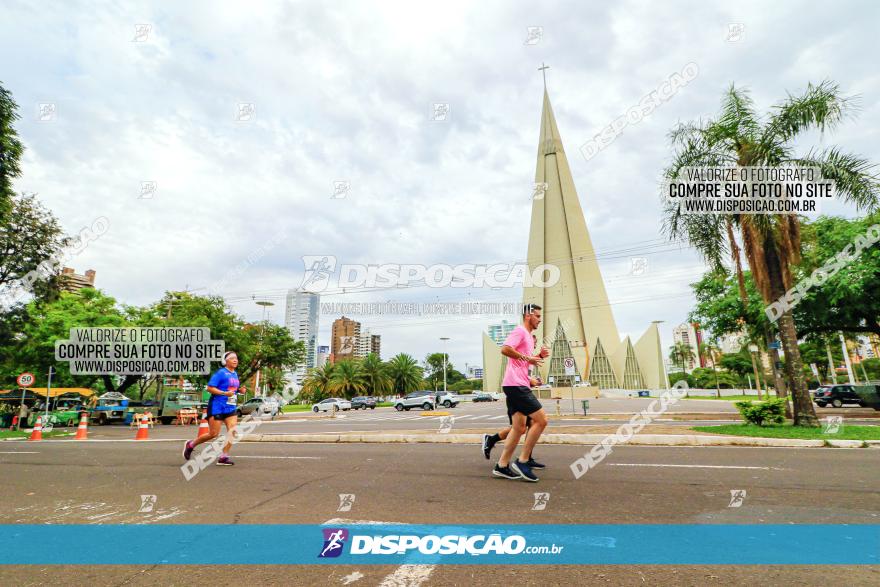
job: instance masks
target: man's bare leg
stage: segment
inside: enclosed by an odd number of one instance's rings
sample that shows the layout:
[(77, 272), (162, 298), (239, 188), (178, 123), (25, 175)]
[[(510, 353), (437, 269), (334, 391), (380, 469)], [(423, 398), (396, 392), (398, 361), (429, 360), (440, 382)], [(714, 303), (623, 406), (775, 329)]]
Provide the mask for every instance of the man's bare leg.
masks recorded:
[(506, 436), (504, 450), (498, 462), (499, 466), (504, 467), (508, 466), (518, 443), (526, 428), (526, 415), (519, 413), (514, 413), (512, 417), (512, 426)]
[[(522, 449), (520, 454), (519, 461), (524, 463), (530, 460), (532, 451), (539, 439), (548, 424), (546, 412), (542, 409), (529, 415), (531, 419), (531, 424), (528, 428), (528, 432)], [(516, 414), (518, 417), (522, 414)], [(505, 452), (507, 448), (505, 444)]]

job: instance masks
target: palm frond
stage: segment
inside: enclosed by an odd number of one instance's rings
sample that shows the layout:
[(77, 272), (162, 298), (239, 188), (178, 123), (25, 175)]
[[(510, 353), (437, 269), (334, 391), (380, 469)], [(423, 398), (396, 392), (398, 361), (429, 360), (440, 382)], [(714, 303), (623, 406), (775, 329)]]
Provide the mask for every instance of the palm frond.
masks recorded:
[(714, 141), (719, 141), (729, 140), (738, 145), (745, 142), (752, 142), (758, 134), (761, 127), (759, 119), (754, 109), (754, 103), (747, 90), (737, 88), (732, 83), (722, 99), (721, 114), (710, 129), (710, 138)]
[(824, 178), (835, 181), (836, 195), (844, 200), (855, 204), (858, 209), (873, 212), (880, 208), (880, 177), (875, 173), (876, 165), (872, 164), (866, 159), (853, 154), (843, 153), (837, 148), (830, 148), (822, 151), (811, 151), (804, 157), (791, 161), (801, 166), (814, 167), (819, 168)]
[(856, 97), (843, 97), (837, 84), (826, 80), (817, 85), (808, 84), (806, 91), (800, 96), (788, 95), (788, 99), (773, 107), (775, 111), (765, 129), (765, 135), (761, 143), (785, 142), (802, 132), (814, 127), (822, 131), (834, 129), (846, 116), (857, 110)]

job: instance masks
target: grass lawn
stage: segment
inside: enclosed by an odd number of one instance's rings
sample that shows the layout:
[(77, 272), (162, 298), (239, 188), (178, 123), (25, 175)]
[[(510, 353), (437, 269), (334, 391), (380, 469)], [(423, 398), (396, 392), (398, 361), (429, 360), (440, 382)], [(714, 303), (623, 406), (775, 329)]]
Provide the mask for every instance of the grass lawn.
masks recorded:
[[(29, 438), (31, 433), (28, 431), (6, 430), (0, 430), (0, 439), (23, 438)], [(63, 428), (56, 430), (54, 429), (50, 432), (43, 432), (42, 434), (43, 438), (71, 435), (75, 432), (75, 428)]]
[[(287, 405), (282, 408), (282, 413), (299, 412), (307, 412), (312, 410), (312, 404), (308, 404), (306, 405)], [(379, 402), (376, 407), (390, 407), (394, 405), (390, 402)]]
[(282, 412), (286, 413), (293, 412), (298, 412), (311, 411), (312, 406), (309, 404), (305, 405), (286, 405), (282, 407)]
[(823, 434), (823, 427), (814, 428), (796, 427), (789, 424), (759, 426), (752, 424), (734, 424), (710, 426), (698, 426), (691, 428), (691, 430), (708, 433), (756, 437), (810, 439), (822, 440), (829, 439), (852, 440), (880, 440), (880, 426), (860, 426), (843, 423), (838, 434)]
[[(709, 396), (697, 395), (690, 395), (690, 396), (682, 399), (714, 400), (733, 401), (738, 401), (747, 400), (758, 401), (758, 397), (755, 395), (738, 395), (718, 397), (714, 395)], [(766, 395), (762, 395), (762, 400), (766, 399)], [(775, 395), (770, 397), (776, 397)]]

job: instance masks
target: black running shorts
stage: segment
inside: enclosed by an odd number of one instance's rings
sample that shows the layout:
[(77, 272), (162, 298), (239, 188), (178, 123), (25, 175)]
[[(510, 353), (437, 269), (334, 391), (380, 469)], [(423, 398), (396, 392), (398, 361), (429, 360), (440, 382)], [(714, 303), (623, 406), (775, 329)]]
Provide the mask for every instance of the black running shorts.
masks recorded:
[(513, 414), (518, 412), (527, 416), (544, 408), (529, 387), (521, 386), (503, 386), (503, 391), (506, 397), (507, 410), (509, 419), (512, 425), (512, 418)]

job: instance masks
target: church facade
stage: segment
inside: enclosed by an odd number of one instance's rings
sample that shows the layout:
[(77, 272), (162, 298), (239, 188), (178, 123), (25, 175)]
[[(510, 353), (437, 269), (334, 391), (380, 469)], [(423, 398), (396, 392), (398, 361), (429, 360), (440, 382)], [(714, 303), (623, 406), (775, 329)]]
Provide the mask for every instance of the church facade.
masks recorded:
[[(635, 343), (619, 335), (553, 112), (548, 95), (545, 88), (535, 176), (535, 195), (533, 199), (527, 261), (531, 271), (545, 263), (559, 268), (559, 280), (550, 287), (524, 287), (523, 303), (536, 303), (543, 308), (543, 324), (534, 332), (539, 342), (551, 350), (541, 369), (542, 379), (554, 386), (570, 386), (579, 383), (589, 383), (603, 389), (660, 389), (668, 387), (657, 323), (652, 323)], [(493, 391), (500, 390), (506, 360), (500, 353), (500, 346), (484, 333), (483, 338), (484, 390)]]

